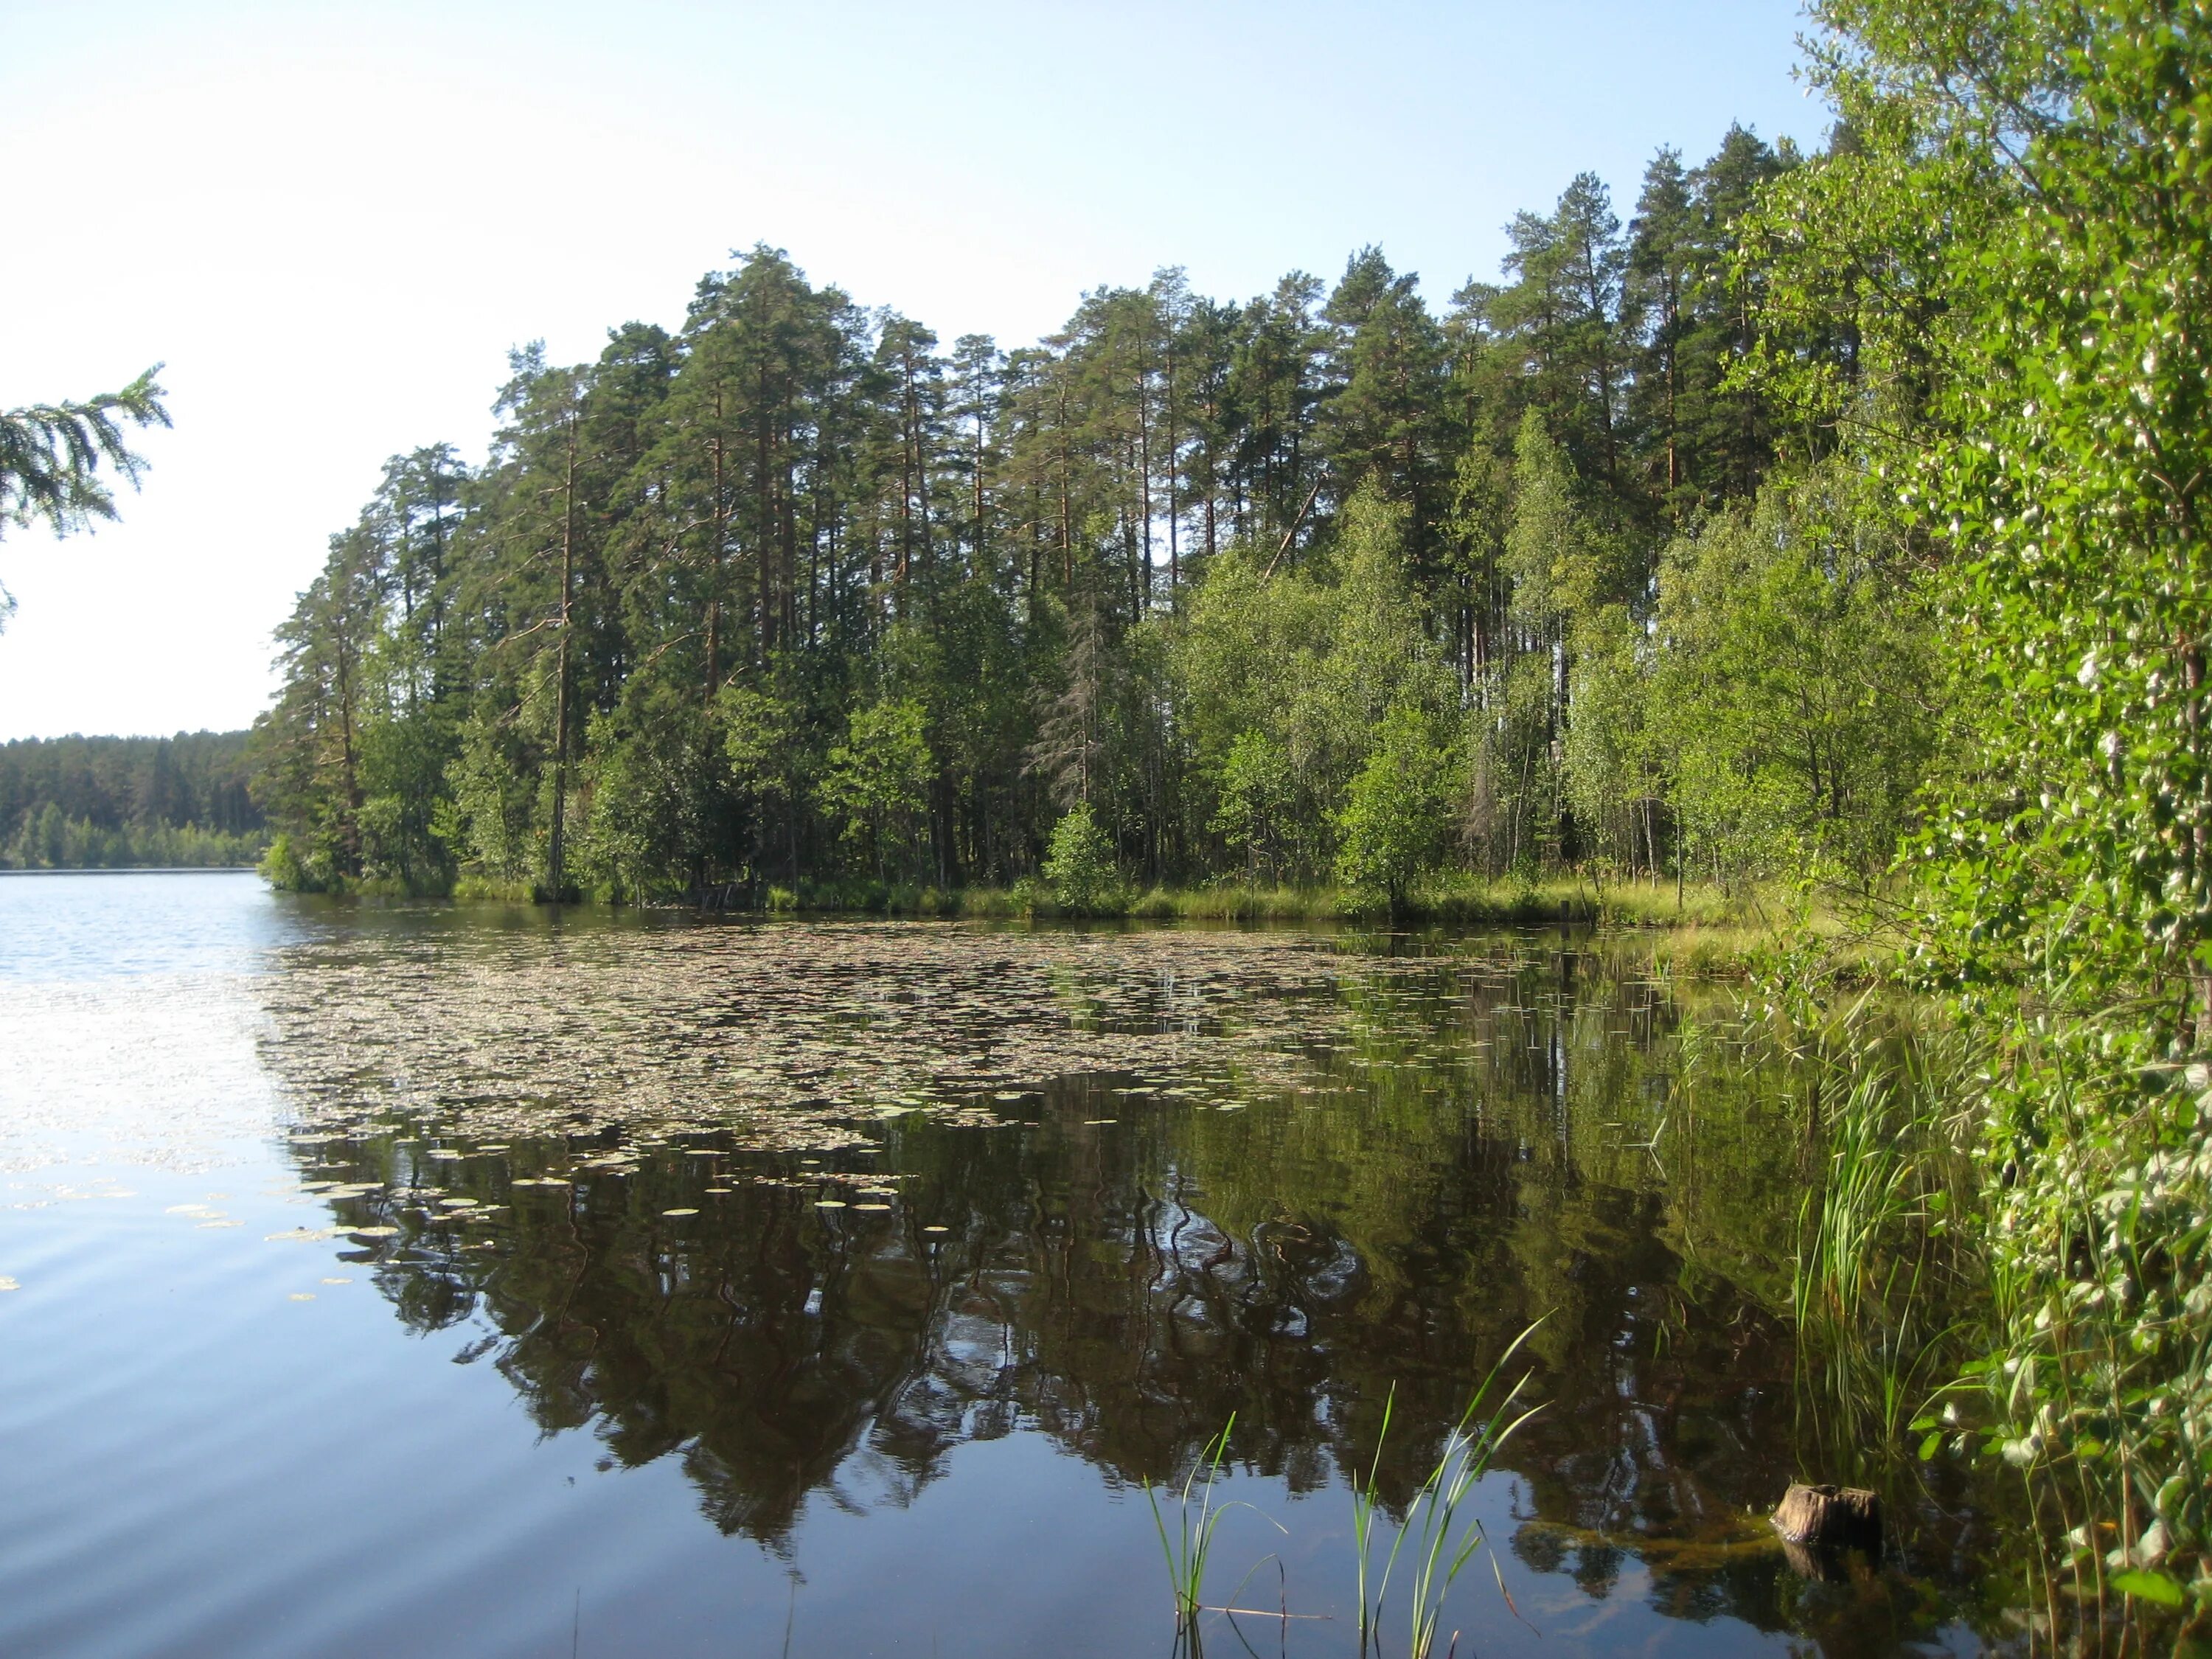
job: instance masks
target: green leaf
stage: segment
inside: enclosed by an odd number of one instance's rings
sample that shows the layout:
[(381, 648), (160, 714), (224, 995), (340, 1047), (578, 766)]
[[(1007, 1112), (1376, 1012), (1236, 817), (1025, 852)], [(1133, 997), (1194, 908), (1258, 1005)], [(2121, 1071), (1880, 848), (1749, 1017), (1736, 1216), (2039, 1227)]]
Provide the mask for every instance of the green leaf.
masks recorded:
[(2122, 1593), (2171, 1607), (2179, 1607), (2185, 1600), (2183, 1588), (2177, 1581), (2164, 1574), (2145, 1570), (2131, 1570), (2116, 1575), (2111, 1581), (2112, 1586)]
[(1918, 1459), (1924, 1462), (1931, 1460), (1940, 1447), (1942, 1437), (1940, 1431), (1928, 1433), (1923, 1439), (1918, 1449)]

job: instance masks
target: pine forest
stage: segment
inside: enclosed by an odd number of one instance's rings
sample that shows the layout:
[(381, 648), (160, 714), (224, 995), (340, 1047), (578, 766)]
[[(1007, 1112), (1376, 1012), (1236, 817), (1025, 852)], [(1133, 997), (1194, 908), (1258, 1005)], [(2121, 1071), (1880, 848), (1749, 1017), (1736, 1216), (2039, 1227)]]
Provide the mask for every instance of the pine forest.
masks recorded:
[[(1441, 313), (1373, 246), (1329, 283), (1297, 270), (1249, 301), (1194, 295), (1180, 270), (1086, 295), (1060, 333), (1012, 349), (864, 305), (763, 245), (702, 279), (681, 331), (629, 323), (586, 365), (516, 351), (489, 460), (472, 470), (442, 444), (397, 458), (282, 632), (283, 691), (255, 736), (284, 882), (446, 892), (459, 883), (643, 902), (720, 890), (756, 906), (774, 892), (878, 906), (901, 892), (1011, 886), (1048, 866), (1079, 884), (1337, 885), (1398, 909), (1456, 875), (1531, 881), (1559, 870), (1730, 885), (1802, 867), (1863, 884), (1886, 866), (1940, 718), (1913, 539), (1821, 420), (1759, 373), (1765, 252), (1747, 227), (1805, 163), (1740, 128), (1701, 163), (1660, 150), (1625, 211), (1594, 175), (1514, 222), (1499, 282), (1466, 283)], [(1792, 368), (1846, 384), (1860, 374), (1852, 301), (1841, 295), (1789, 329)]]

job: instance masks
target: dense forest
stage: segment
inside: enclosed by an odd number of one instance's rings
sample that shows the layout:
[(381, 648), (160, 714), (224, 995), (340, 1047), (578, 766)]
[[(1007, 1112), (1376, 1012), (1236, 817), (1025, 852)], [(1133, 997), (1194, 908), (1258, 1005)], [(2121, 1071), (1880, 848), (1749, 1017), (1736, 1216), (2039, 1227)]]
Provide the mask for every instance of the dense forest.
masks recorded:
[[(289, 884), (448, 890), (459, 878), (644, 899), (709, 885), (1003, 884), (1083, 849), (1136, 882), (1337, 882), (1401, 902), (1431, 868), (1741, 878), (1806, 863), (1857, 880), (1883, 867), (1930, 750), (1934, 678), (1911, 540), (1818, 421), (1744, 371), (1763, 337), (1744, 216), (1803, 159), (1740, 129), (1698, 164), (1661, 149), (1623, 212), (1594, 175), (1513, 222), (1501, 281), (1467, 283), (1440, 314), (1376, 247), (1355, 252), (1333, 284), (1296, 270), (1247, 302), (1193, 295), (1180, 271), (1088, 295), (1058, 334), (1012, 350), (860, 304), (762, 246), (702, 279), (681, 330), (626, 324), (586, 365), (516, 352), (489, 459), (473, 470), (441, 444), (397, 458), (282, 632), (283, 691), (257, 732), (261, 794), (284, 836), (276, 866)], [(1857, 370), (1852, 315), (1843, 305), (1791, 326), (1790, 349), (1848, 377)]]
[(166, 738), (70, 737), (48, 740), (24, 739), (0, 744), (0, 869), (246, 866), (260, 857), (268, 839), (262, 811), (249, 793), (248, 733), (199, 732)]

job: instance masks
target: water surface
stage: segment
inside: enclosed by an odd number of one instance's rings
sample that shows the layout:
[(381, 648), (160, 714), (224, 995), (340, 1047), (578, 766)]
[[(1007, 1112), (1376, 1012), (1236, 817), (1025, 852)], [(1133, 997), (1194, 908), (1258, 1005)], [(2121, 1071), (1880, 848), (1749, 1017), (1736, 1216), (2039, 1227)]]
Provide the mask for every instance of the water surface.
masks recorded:
[(1531, 1320), (1544, 1320), (1515, 1364), (1543, 1407), (1474, 1497), (1492, 1551), (1454, 1587), (1443, 1627), (1483, 1654), (1978, 1652), (2011, 1639), (1987, 1498), (1943, 1466), (1888, 1481), (1894, 1534), (1885, 1559), (1794, 1570), (1761, 1520), (1792, 1476), (1838, 1474), (1778, 1318), (1810, 1153), (1788, 1080), (1746, 1062), (1685, 1075), (1683, 1042), (1728, 1052), (1725, 1001), (1680, 996), (1626, 951), (1553, 935), (1413, 940), (1218, 930), (1061, 930), (939, 923), (732, 921), (288, 899), (239, 874), (0, 878), (0, 1607), (5, 1655), (1166, 1655), (1174, 1622), (1145, 1483), (1177, 1480), (1233, 1414), (1224, 1494), (1244, 1500), (1217, 1538), (1211, 1598), (1280, 1614), (1206, 1620), (1215, 1652), (1354, 1653), (1347, 1468), (1368, 1468), (1395, 1389), (1379, 1485), (1402, 1506), (1476, 1381)]

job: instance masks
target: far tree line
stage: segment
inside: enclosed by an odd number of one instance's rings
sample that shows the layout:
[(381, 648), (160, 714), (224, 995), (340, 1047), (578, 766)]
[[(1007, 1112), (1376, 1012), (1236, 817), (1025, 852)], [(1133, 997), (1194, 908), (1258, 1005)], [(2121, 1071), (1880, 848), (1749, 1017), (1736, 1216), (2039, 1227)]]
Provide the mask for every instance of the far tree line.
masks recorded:
[(163, 738), (78, 737), (0, 743), (0, 868), (29, 869), (245, 865), (258, 860), (268, 842), (265, 818), (249, 791), (248, 733), (198, 732)]

